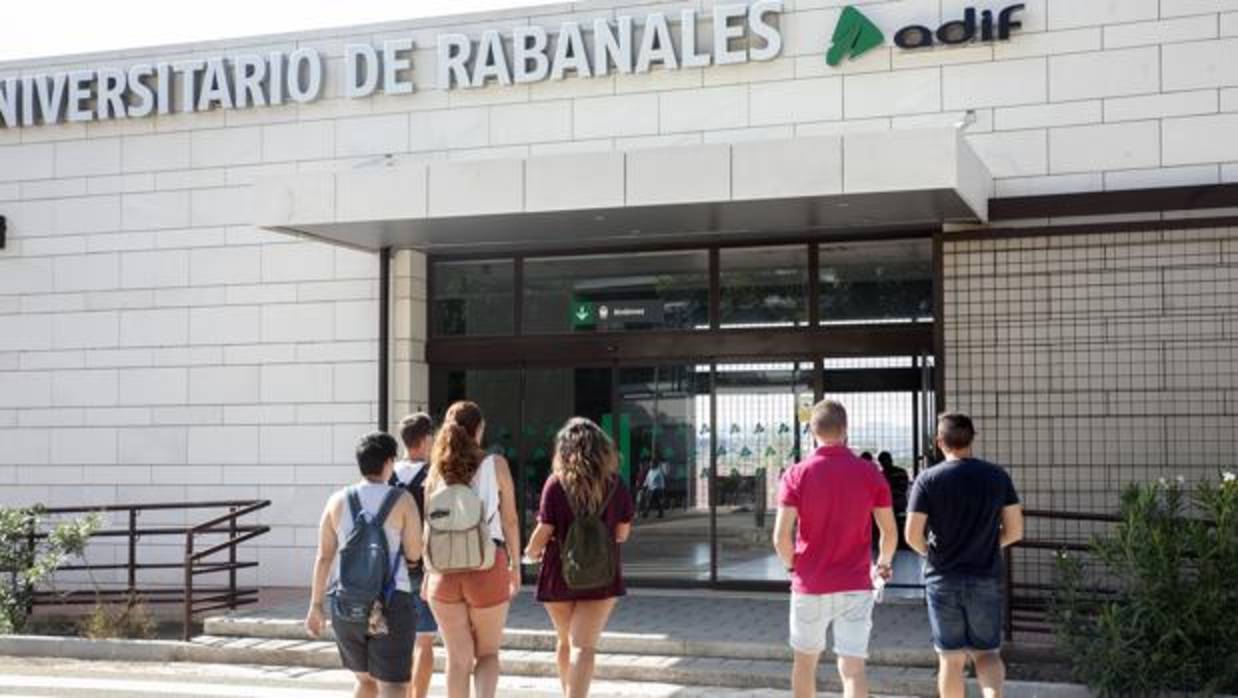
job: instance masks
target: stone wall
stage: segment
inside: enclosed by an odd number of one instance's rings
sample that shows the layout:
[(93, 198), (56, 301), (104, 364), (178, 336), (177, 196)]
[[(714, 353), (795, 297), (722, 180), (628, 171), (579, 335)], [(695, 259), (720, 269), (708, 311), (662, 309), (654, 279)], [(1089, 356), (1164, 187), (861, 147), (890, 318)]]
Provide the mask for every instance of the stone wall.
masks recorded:
[[(823, 57), (843, 3), (832, 0), (787, 0), (782, 18), (783, 55), (769, 62), (448, 91), (435, 86), (435, 36), (448, 31), (479, 32), (533, 23), (557, 30), (561, 21), (713, 6), (709, 0), (667, 3), (582, 2), (463, 18), (438, 19), (98, 55), (0, 64), (0, 77), (182, 58), (316, 47), (327, 57), (325, 99), (309, 104), (0, 130), (0, 213), (9, 220), (9, 240), (0, 263), (0, 505), (266, 497), (276, 504), (264, 517), (275, 530), (261, 541), (263, 584), (305, 583), (321, 502), (331, 489), (353, 477), (351, 442), (376, 421), (377, 259), (372, 255), (253, 229), (251, 182), (264, 176), (434, 160), (520, 157), (720, 142), (754, 141), (953, 124), (970, 108), (977, 114), (968, 136), (1006, 195), (1231, 181), (1238, 175), (1238, 6), (1226, 0), (1028, 0), (1022, 28), (1009, 42), (908, 52), (885, 46), (834, 70)], [(425, 402), (423, 261), (418, 254), (394, 259), (393, 416)], [(346, 100), (340, 92), (344, 45), (396, 36), (416, 39), (417, 93)], [(962, 13), (963, 1), (903, 0), (855, 3), (889, 35), (907, 23), (935, 26)], [(1171, 369), (1178, 352), (1222, 351), (1212, 343), (1135, 346), (1117, 364), (1104, 361), (1104, 347), (1089, 355), (1101, 371)], [(1106, 453), (1163, 464), (1164, 456), (1140, 447), (1142, 416), (1112, 415), (1136, 440), (1105, 445)], [(1181, 467), (1211, 465), (1209, 453), (1187, 450)], [(1033, 362), (1021, 367), (1018, 381), (1048, 381)], [(1019, 418), (987, 427), (997, 433), (1022, 433)], [(1218, 415), (1182, 431), (1233, 426)], [(965, 406), (993, 418), (977, 389)], [(1040, 443), (1041, 457), (1080, 447)], [(1031, 446), (996, 452), (1016, 463)], [(1160, 296), (1170, 299), (1178, 276), (1168, 275)], [(993, 334), (1021, 353), (1020, 338)], [(951, 260), (971, 258), (952, 245)], [(1033, 314), (1048, 298), (1020, 308)]]

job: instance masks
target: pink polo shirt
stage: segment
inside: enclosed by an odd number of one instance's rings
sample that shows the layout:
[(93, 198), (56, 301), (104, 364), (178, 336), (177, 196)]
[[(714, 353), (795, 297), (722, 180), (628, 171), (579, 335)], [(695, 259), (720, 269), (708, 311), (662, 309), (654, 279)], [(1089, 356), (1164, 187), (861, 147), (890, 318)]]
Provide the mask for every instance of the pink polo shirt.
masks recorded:
[(823, 594), (872, 589), (870, 577), (873, 509), (892, 507), (891, 493), (884, 476), (868, 461), (859, 458), (844, 446), (826, 446), (790, 468), (782, 478), (779, 494), (779, 505), (797, 509), (798, 522), (792, 590), (805, 594)]

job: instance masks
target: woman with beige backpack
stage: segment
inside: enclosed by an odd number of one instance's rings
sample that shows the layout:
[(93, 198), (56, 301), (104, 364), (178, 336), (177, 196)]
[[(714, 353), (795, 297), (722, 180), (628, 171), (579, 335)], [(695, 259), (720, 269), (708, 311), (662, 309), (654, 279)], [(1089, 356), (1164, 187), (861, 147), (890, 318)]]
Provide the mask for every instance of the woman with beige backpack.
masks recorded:
[(508, 463), (503, 456), (484, 453), (481, 445), (485, 424), (483, 414), (475, 403), (460, 400), (449, 407), (434, 443), (426, 486), (425, 563), (429, 571), (423, 590), (438, 624), (447, 654), (446, 682), (448, 698), (468, 698), (471, 678), (477, 698), (495, 698), (500, 669), (498, 655), (510, 602), (520, 589), (519, 536), (514, 484)]

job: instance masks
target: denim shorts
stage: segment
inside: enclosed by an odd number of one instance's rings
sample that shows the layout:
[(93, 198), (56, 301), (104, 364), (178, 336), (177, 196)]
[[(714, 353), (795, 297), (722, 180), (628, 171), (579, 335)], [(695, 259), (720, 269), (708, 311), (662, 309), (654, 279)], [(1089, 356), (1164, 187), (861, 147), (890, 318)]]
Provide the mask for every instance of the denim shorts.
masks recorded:
[(413, 591), (412, 596), (413, 610), (416, 616), (415, 623), (415, 631), (417, 635), (426, 634), (433, 634), (438, 632), (438, 626), (427, 601), (421, 599), (421, 589), (423, 573), (409, 573)]
[(938, 652), (978, 651), (983, 652), (999, 650), (1001, 646), (1003, 618), (1003, 595), (1001, 582), (995, 578), (954, 575), (944, 575), (926, 579), (926, 596), (933, 643)]
[(834, 651), (837, 656), (867, 659), (871, 630), (874, 599), (871, 591), (853, 591), (819, 595), (792, 593), (790, 614), (790, 634), (789, 643), (794, 651), (806, 654), (817, 654), (825, 650), (827, 630), (833, 626)]

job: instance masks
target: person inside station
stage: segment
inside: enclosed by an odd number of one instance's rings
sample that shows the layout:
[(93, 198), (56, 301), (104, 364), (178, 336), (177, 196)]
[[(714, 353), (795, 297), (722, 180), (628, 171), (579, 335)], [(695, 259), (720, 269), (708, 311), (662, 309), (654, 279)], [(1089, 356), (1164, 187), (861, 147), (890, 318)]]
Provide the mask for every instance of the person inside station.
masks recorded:
[(895, 516), (899, 527), (900, 544), (906, 543), (902, 540), (902, 530), (905, 522), (910, 484), (910, 479), (906, 470), (895, 465), (891, 452), (881, 451), (877, 457), (877, 462), (890, 488)]

